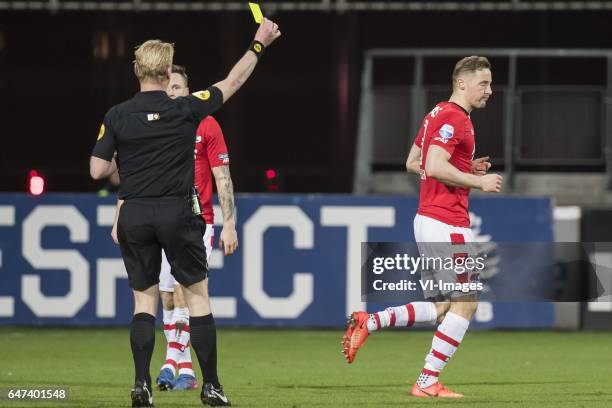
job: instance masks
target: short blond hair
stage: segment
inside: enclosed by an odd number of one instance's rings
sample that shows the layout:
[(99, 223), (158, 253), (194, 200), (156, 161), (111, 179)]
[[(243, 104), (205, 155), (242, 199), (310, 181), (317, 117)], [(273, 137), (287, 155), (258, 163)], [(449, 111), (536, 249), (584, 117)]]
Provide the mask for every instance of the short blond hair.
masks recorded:
[(475, 72), (484, 69), (491, 69), (491, 65), (489, 61), (486, 57), (478, 56), (470, 56), (464, 58), (457, 62), (454, 68), (452, 77), (453, 85), (455, 84), (458, 77), (462, 74), (468, 72)]
[(136, 47), (135, 56), (135, 71), (139, 81), (152, 80), (159, 82), (163, 82), (167, 77), (168, 71), (172, 66), (174, 51), (174, 45), (171, 43), (166, 43), (159, 40), (149, 40)]

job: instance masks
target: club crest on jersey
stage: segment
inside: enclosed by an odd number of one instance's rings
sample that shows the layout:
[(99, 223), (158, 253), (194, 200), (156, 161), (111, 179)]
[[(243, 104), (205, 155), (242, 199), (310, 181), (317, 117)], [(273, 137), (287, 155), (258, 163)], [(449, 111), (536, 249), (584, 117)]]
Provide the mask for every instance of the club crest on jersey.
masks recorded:
[(447, 140), (452, 138), (454, 134), (454, 127), (449, 124), (445, 124), (440, 128), (439, 133), (442, 138)]

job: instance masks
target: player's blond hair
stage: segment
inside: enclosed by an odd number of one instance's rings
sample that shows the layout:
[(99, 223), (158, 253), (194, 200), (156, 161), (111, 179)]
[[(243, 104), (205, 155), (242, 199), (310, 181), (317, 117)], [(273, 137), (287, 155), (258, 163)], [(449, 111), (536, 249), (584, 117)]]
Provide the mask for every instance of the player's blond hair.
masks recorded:
[(484, 69), (491, 69), (491, 65), (489, 61), (486, 57), (478, 56), (469, 56), (464, 58), (457, 62), (454, 68), (452, 77), (453, 85), (454, 86), (459, 76), (464, 73), (471, 72), (475, 72)]
[(149, 40), (136, 47), (135, 56), (135, 71), (138, 78), (141, 82), (148, 80), (152, 80), (158, 82), (162, 82), (167, 79), (168, 71), (172, 66), (174, 51), (174, 45), (171, 43), (166, 43), (159, 40)]

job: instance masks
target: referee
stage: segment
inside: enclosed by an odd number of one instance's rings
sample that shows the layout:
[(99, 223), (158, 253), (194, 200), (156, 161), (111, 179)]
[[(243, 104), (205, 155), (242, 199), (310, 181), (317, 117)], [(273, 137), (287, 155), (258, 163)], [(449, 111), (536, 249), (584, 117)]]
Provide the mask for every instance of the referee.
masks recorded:
[(217, 378), (216, 330), (208, 299), (206, 252), (203, 241), (205, 225), (199, 213), (199, 204), (194, 188), (194, 153), (196, 128), (202, 119), (220, 108), (248, 79), (265, 48), (281, 35), (277, 25), (266, 18), (257, 30), (254, 40), (245, 54), (232, 69), (226, 79), (206, 89), (185, 97), (170, 99), (166, 93), (173, 61), (174, 45), (156, 40), (148, 40), (135, 50), (134, 71), (140, 83), (140, 91), (133, 98), (111, 108), (106, 114), (90, 159), (90, 173), (93, 179), (107, 178), (118, 169), (121, 181), (118, 198), (124, 201), (118, 219), (118, 237), (122, 255), (135, 301), (135, 311), (130, 326), (130, 338), (135, 370), (135, 382), (131, 395), (132, 407), (151, 407), (153, 402), (149, 368), (154, 347), (156, 310), (159, 296), (158, 289), (162, 248), (166, 254), (177, 281), (186, 288), (184, 292), (190, 312), (191, 343), (197, 355), (204, 381), (201, 396), (202, 403), (210, 405), (230, 405)]

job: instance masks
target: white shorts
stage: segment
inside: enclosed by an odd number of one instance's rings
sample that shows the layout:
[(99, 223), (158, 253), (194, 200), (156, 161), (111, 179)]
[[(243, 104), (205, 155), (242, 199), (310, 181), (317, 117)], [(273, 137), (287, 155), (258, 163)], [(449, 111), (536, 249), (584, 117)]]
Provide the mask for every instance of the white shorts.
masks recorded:
[[(471, 228), (453, 226), (423, 215), (417, 214), (414, 219), (414, 228), (415, 238), (420, 254), (427, 258), (442, 259), (471, 256), (475, 257), (474, 237)], [(438, 266), (430, 266), (421, 270), (421, 281), (433, 280), (436, 284), (441, 280), (445, 282), (471, 282), (472, 275), (468, 272), (460, 274), (457, 270), (440, 268), (438, 262)], [(457, 292), (443, 289), (427, 287), (423, 290), (425, 298), (431, 298), (439, 300), (450, 297), (461, 296), (474, 293)], [(435, 265), (432, 261), (429, 265)]]
[(418, 214), (417, 213), (414, 219), (414, 225), (415, 241), (418, 243), (430, 243), (434, 242), (451, 243), (451, 234), (458, 234), (462, 235), (465, 242), (474, 242), (474, 236), (471, 228), (463, 227), (458, 227), (450, 225), (429, 217)]
[[(167, 260), (166, 255), (162, 249), (162, 258), (160, 275), (159, 290), (166, 292), (174, 292), (174, 286), (178, 284), (174, 277), (171, 273), (171, 267)], [(212, 224), (207, 224), (205, 232), (203, 239), (206, 250), (207, 262), (210, 258), (214, 242), (214, 229)]]

